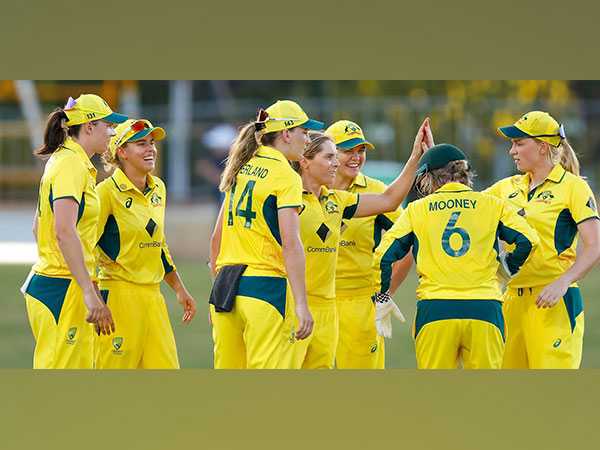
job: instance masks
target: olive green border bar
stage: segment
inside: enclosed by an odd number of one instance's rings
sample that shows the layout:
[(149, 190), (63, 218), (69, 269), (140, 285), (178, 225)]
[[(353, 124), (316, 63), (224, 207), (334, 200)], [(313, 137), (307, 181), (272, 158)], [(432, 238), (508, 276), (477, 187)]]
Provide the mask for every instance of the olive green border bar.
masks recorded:
[(343, 2), (308, 0), (295, 4), (278, 0), (205, 2), (148, 0), (140, 3), (118, 0), (78, 3), (71, 0), (29, 0), (25, 2), (4, 2), (0, 16), (0, 38), (2, 42), (2, 78), (8, 79), (600, 79), (597, 28), (600, 4), (586, 0), (571, 0), (567, 2), (528, 2), (513, 0), (492, 3), (476, 0), (436, 1), (347, 0)]
[(600, 401), (597, 386), (600, 371), (566, 372), (421, 372), (402, 370), (382, 372), (217, 372), (202, 370), (186, 370), (179, 372), (110, 373), (56, 372), (35, 373), (28, 371), (5, 370), (0, 373), (0, 380), (3, 403), (0, 414), (2, 426), (1, 447), (8, 449), (143, 449), (147, 450), (206, 449), (370, 449), (387, 448), (469, 450), (542, 449), (546, 450), (595, 449), (600, 441), (600, 429), (597, 425), (597, 406)]

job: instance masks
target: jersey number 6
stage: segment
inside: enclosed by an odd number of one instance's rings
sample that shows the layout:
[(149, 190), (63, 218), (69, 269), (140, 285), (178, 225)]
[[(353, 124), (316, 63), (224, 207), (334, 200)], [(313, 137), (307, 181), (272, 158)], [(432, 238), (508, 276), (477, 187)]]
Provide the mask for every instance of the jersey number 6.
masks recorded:
[[(455, 227), (455, 225), (461, 213), (462, 212), (453, 212), (450, 217), (450, 219), (446, 226), (442, 235), (442, 247), (446, 254), (452, 257), (459, 257), (464, 255), (470, 248), (470, 238), (468, 232), (463, 228)], [(462, 240), (462, 246), (457, 250), (453, 249), (450, 244), (450, 240), (453, 234), (458, 234)]]
[[(244, 225), (245, 228), (251, 228), (252, 220), (256, 218), (256, 212), (252, 210), (252, 196), (256, 180), (249, 180), (243, 190), (239, 200), (236, 206), (235, 215), (246, 219)], [(228, 226), (233, 226), (233, 213), (232, 211), (234, 194), (235, 194), (236, 185), (235, 182), (232, 186), (230, 196), (228, 214)], [(247, 198), (245, 209), (242, 209), (242, 202)]]

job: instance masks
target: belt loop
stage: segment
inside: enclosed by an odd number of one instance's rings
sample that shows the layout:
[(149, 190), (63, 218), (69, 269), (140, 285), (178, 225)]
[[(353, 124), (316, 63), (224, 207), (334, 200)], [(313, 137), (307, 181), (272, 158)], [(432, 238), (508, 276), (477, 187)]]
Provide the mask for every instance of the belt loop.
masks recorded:
[(517, 291), (518, 296), (523, 296), (523, 288), (518, 288)]

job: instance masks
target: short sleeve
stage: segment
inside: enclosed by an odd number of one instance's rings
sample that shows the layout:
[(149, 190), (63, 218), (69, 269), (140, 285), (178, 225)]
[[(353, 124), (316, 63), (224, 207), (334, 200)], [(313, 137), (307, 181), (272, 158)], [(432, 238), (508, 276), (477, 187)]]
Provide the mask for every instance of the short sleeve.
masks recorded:
[(355, 214), (357, 210), (360, 199), (359, 194), (340, 190), (335, 190), (336, 194), (339, 199), (342, 213), (343, 219), (351, 219)]
[(493, 184), (493, 185), (482, 191), (480, 192), (499, 198), (501, 198), (501, 183), (500, 181)]
[(60, 161), (60, 170), (57, 170), (51, 184), (51, 191), (52, 201), (64, 198), (72, 198), (79, 203), (85, 190), (89, 175), (89, 172), (75, 154)]
[(276, 182), (277, 184), (275, 192), (277, 199), (277, 209), (288, 208), (299, 208), (303, 206), (302, 193), (302, 182), (300, 176), (290, 169), (289, 173), (289, 177), (287, 173), (278, 178)]
[(596, 204), (596, 200), (592, 191), (586, 181), (578, 177), (573, 184), (570, 197), (570, 201), (568, 206), (574, 221), (578, 224), (590, 218), (598, 218), (598, 213)]

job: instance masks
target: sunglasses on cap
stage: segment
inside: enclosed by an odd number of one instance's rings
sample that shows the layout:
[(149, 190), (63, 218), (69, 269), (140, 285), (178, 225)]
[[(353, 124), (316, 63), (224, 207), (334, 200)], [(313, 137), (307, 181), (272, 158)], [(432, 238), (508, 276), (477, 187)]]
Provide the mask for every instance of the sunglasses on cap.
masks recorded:
[(117, 139), (115, 144), (115, 148), (119, 148), (129, 137), (133, 136), (142, 130), (151, 128), (152, 126), (150, 122), (146, 120), (142, 119), (143, 120), (138, 120), (134, 122), (121, 133)]
[(257, 118), (255, 122), (255, 131), (260, 131), (265, 128), (268, 121), (278, 121), (291, 122), (285, 125), (293, 125), (293, 123), (302, 120), (297, 118), (274, 118), (270, 117), (268, 113), (264, 109), (260, 109), (257, 114)]
[(563, 124), (560, 124), (559, 129), (557, 134), (550, 134), (534, 135), (530, 135), (531, 138), (550, 137), (560, 137), (565, 140), (566, 136), (565, 130)]

